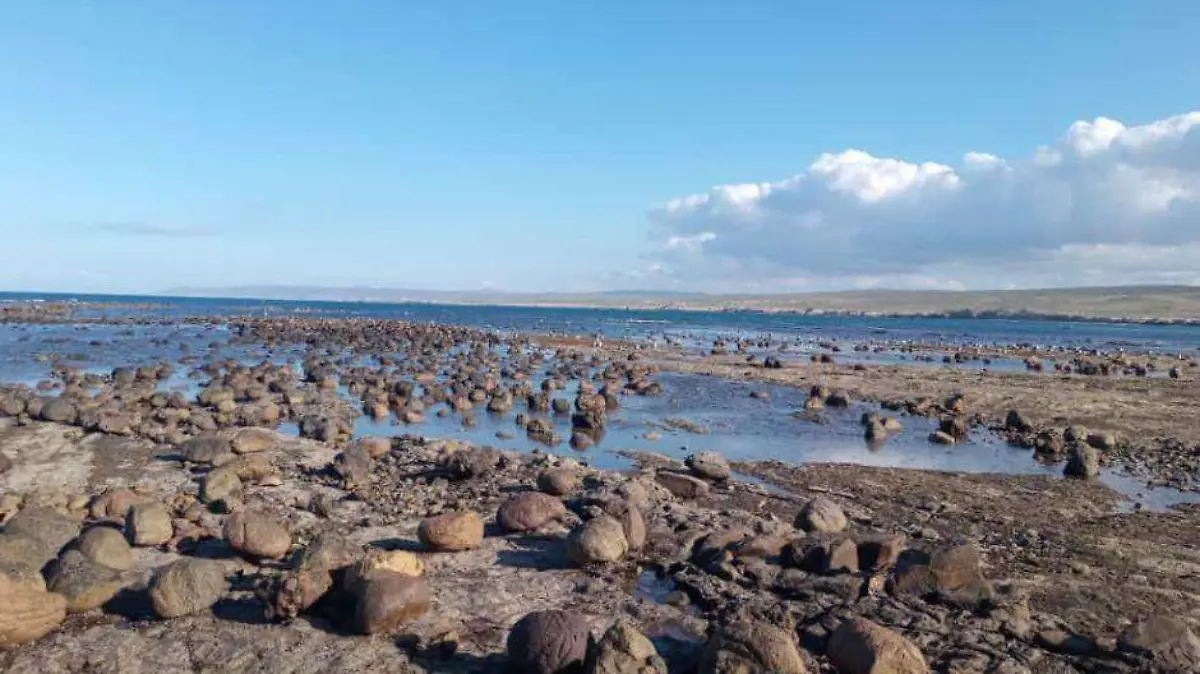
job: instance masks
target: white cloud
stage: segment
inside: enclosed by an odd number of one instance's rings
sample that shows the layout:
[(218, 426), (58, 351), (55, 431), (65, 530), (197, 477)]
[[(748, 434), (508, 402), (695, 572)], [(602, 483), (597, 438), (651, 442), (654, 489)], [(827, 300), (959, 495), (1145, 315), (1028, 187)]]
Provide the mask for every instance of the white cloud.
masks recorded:
[(1105, 117), (1073, 123), (1059, 140), (1038, 148), (1030, 158), (1005, 158), (979, 151), (965, 152), (958, 166), (877, 157), (858, 149), (820, 155), (805, 171), (777, 182), (716, 186), (703, 193), (672, 199), (648, 212), (663, 260), (682, 278), (691, 278), (698, 287), (863, 287), (870, 284), (915, 287), (991, 287), (1136, 282), (1199, 282), (1200, 220), (1200, 111), (1133, 127)]

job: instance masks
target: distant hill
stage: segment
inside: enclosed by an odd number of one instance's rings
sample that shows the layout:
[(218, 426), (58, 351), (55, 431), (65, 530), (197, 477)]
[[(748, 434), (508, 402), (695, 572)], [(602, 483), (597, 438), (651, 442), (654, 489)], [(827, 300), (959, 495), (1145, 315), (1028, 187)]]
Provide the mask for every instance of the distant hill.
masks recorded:
[(175, 296), (390, 303), (411, 302), (529, 306), (696, 310), (745, 310), (780, 312), (917, 316), (1060, 317), (1146, 321), (1200, 321), (1200, 286), (1137, 286), (978, 291), (894, 290), (874, 290), (792, 294), (724, 295), (681, 292), (624, 290), (587, 293), (518, 293), (499, 291), (440, 291), (355, 287), (251, 286), (228, 288), (175, 288), (162, 294)]

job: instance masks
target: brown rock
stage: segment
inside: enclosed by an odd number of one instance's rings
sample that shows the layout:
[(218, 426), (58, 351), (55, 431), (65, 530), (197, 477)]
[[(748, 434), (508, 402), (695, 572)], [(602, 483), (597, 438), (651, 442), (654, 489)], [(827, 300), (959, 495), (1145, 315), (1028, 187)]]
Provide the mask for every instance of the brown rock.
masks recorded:
[(584, 674), (667, 674), (668, 670), (665, 662), (658, 654), (652, 642), (628, 620), (618, 619), (605, 633), (601, 640), (589, 652), (584, 669)]
[(528, 614), (515, 625), (509, 635), (506, 643), (510, 667), (513, 671), (525, 674), (568, 674), (582, 669), (587, 658), (591, 636), (587, 621), (579, 614), (566, 611), (550, 610)]
[(544, 471), (538, 476), (537, 483), (540, 491), (555, 496), (567, 496), (579, 490), (581, 483), (574, 471), (569, 468), (552, 468)]
[(6, 648), (37, 640), (51, 631), (66, 619), (66, 599), (60, 595), (9, 582), (6, 578), (0, 575), (0, 648)]
[(445, 514), (423, 520), (418, 527), (418, 536), (422, 543), (432, 551), (443, 552), (455, 552), (473, 549), (481, 545), (484, 534), (484, 523), (476, 513), (468, 511)]
[(1124, 651), (1138, 653), (1151, 657), (1156, 667), (1160, 667), (1162, 671), (1176, 671), (1181, 672), (1194, 671), (1200, 661), (1200, 639), (1183, 620), (1166, 616), (1152, 616), (1138, 622), (1126, 629), (1118, 638), (1118, 647)]
[(248, 428), (239, 431), (232, 441), (231, 446), (232, 451), (237, 454), (249, 454), (267, 451), (274, 448), (279, 438), (277, 434), (264, 429), (254, 428)]
[(926, 674), (929, 670), (922, 653), (915, 645), (897, 632), (860, 618), (854, 618), (843, 622), (831, 636), (827, 650), (828, 657), (841, 674)]
[(566, 541), (566, 555), (569, 561), (581, 566), (592, 564), (616, 562), (623, 558), (630, 548), (621, 522), (604, 514), (590, 520), (571, 532)]
[(66, 552), (57, 562), (48, 582), (49, 590), (66, 598), (66, 609), (68, 613), (82, 613), (101, 607), (116, 595), (124, 586), (120, 572), (115, 569), (98, 564), (90, 559), (78, 550), (73, 549)]
[(171, 514), (163, 504), (155, 501), (150, 501), (136, 504), (129, 509), (126, 519), (126, 535), (131, 545), (150, 547), (166, 544), (173, 537), (174, 532)]
[(798, 515), (794, 523), (794, 527), (810, 532), (838, 532), (843, 530), (848, 526), (848, 521), (844, 511), (836, 502), (824, 497), (817, 497), (806, 504)]
[(765, 623), (741, 621), (719, 627), (710, 638), (701, 656), (699, 674), (745, 674), (761, 672), (775, 674), (805, 674), (806, 668), (791, 634)]
[(218, 561), (195, 558), (185, 558), (159, 570), (151, 584), (149, 594), (155, 612), (159, 617), (169, 619), (198, 613), (211, 607), (219, 601), (228, 588), (223, 566)]
[(240, 510), (227, 517), (224, 523), (224, 535), (232, 548), (245, 556), (256, 559), (281, 559), (289, 553), (291, 546), (291, 536), (286, 525), (278, 520), (265, 514), (249, 510)]
[(693, 476), (671, 471), (660, 470), (656, 474), (655, 478), (658, 483), (678, 498), (685, 499), (696, 499), (707, 495), (710, 488), (707, 482)]
[(233, 459), (233, 451), (231, 443), (227, 440), (219, 436), (210, 434), (197, 437), (187, 441), (180, 448), (180, 453), (186, 462), (208, 465), (217, 467)]
[(97, 526), (88, 530), (76, 540), (74, 547), (94, 562), (113, 569), (122, 570), (132, 569), (135, 563), (132, 550), (125, 536), (119, 531), (113, 528), (105, 526)]
[(222, 502), (230, 503), (241, 499), (244, 489), (242, 482), (234, 470), (222, 466), (211, 471), (206, 475), (201, 488), (201, 500), (207, 504)]
[(357, 586), (356, 625), (363, 634), (393, 633), (404, 624), (419, 618), (429, 611), (431, 596), (427, 580), (422, 576), (410, 576), (384, 570), (376, 570), (362, 580)]
[(506, 531), (519, 532), (532, 531), (553, 520), (560, 518), (566, 514), (566, 508), (559, 499), (539, 492), (522, 492), (511, 497), (500, 506), (497, 515), (497, 523)]

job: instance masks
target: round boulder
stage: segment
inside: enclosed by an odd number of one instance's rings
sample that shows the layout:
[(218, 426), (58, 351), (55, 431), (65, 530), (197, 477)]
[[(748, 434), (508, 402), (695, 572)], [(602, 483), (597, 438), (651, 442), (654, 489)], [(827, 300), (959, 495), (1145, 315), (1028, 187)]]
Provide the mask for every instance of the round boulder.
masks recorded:
[(88, 530), (75, 541), (75, 548), (94, 562), (113, 569), (126, 570), (133, 568), (135, 562), (132, 550), (125, 536), (119, 531), (113, 528), (105, 526), (98, 526)]
[(538, 489), (547, 494), (554, 496), (567, 496), (579, 490), (581, 483), (574, 471), (568, 468), (553, 468), (543, 471), (537, 478)]
[(208, 609), (219, 601), (228, 588), (223, 565), (213, 560), (194, 558), (186, 558), (175, 562), (159, 571), (151, 582), (149, 594), (155, 613), (161, 618), (168, 619), (195, 614)]
[(163, 504), (155, 501), (150, 501), (133, 505), (128, 511), (126, 518), (126, 534), (130, 543), (135, 546), (149, 547), (162, 545), (170, 541), (174, 534), (171, 514)]
[(745, 672), (770, 672), (774, 674), (806, 674), (806, 666), (791, 636), (782, 630), (764, 623), (741, 621), (720, 627), (709, 640), (702, 654), (699, 669), (699, 674), (741, 674)]
[(710, 452), (700, 452), (687, 457), (685, 463), (695, 475), (704, 479), (719, 481), (729, 479), (731, 472), (728, 462), (719, 453), (708, 451)]
[(535, 530), (547, 523), (565, 515), (567, 511), (564, 505), (558, 498), (538, 492), (522, 492), (511, 497), (500, 506), (497, 513), (497, 522), (504, 530), (512, 532), (523, 532)]
[(282, 559), (291, 549), (291, 536), (286, 525), (278, 520), (268, 515), (250, 510), (239, 510), (226, 518), (223, 528), (225, 537), (231, 547), (242, 555), (257, 559)]
[(526, 674), (565, 674), (582, 669), (587, 657), (591, 635), (587, 621), (579, 614), (566, 611), (550, 610), (528, 614), (514, 626), (507, 640), (507, 653), (512, 670)]
[(808, 502), (802, 509), (795, 521), (794, 526), (808, 532), (836, 532), (844, 530), (848, 524), (848, 520), (844, 511), (836, 502), (824, 497), (818, 497)]
[(566, 555), (569, 560), (578, 565), (616, 562), (623, 558), (630, 548), (621, 522), (612, 517), (605, 515), (594, 518), (572, 531), (566, 540)]
[(464, 511), (448, 513), (423, 520), (418, 527), (418, 536), (421, 542), (432, 551), (441, 552), (457, 552), (473, 549), (481, 545), (484, 534), (484, 522), (475, 512)]

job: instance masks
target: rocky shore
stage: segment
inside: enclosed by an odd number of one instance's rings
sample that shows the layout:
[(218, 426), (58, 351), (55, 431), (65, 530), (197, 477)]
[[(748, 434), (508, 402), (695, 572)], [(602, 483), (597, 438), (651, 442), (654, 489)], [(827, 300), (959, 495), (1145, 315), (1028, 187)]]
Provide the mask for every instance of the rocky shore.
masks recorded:
[[(307, 318), (230, 320), (232, 343), (274, 351), (301, 348), (301, 368), (192, 353), (179, 362), (115, 369), (103, 375), (60, 367), (44, 387), (8, 386), (0, 391), (0, 668), (15, 672), (561, 672), (648, 673), (1192, 672), (1200, 660), (1200, 508), (1184, 505), (1165, 512), (1128, 512), (1120, 495), (1089, 478), (1102, 463), (1135, 466), (1170, 484), (1197, 485), (1194, 375), (1159, 379), (990, 373), (781, 360), (751, 362), (736, 353), (703, 357), (618, 344), (605, 349), (459, 328), (376, 320)], [(556, 450), (595, 441), (630, 399), (662, 395), (662, 371), (703, 373), (807, 389), (811, 415), (857, 400), (876, 400), (882, 411), (862, 419), (866, 435), (900, 433), (907, 416), (933, 417), (949, 441), (992, 427), (1011, 441), (1041, 448), (1075, 477), (969, 475), (842, 465), (791, 466), (776, 462), (729, 463), (717, 453), (695, 452), (684, 461), (643, 451), (629, 471), (596, 470)], [(428, 417), (511, 418), (513, 430), (544, 441), (545, 450), (528, 454), (419, 435)], [(354, 423), (364, 416), (394, 419), (394, 437), (356, 437)], [(161, 390), (180, 367), (200, 384), (196, 396)], [(298, 437), (277, 429), (293, 423)]]

